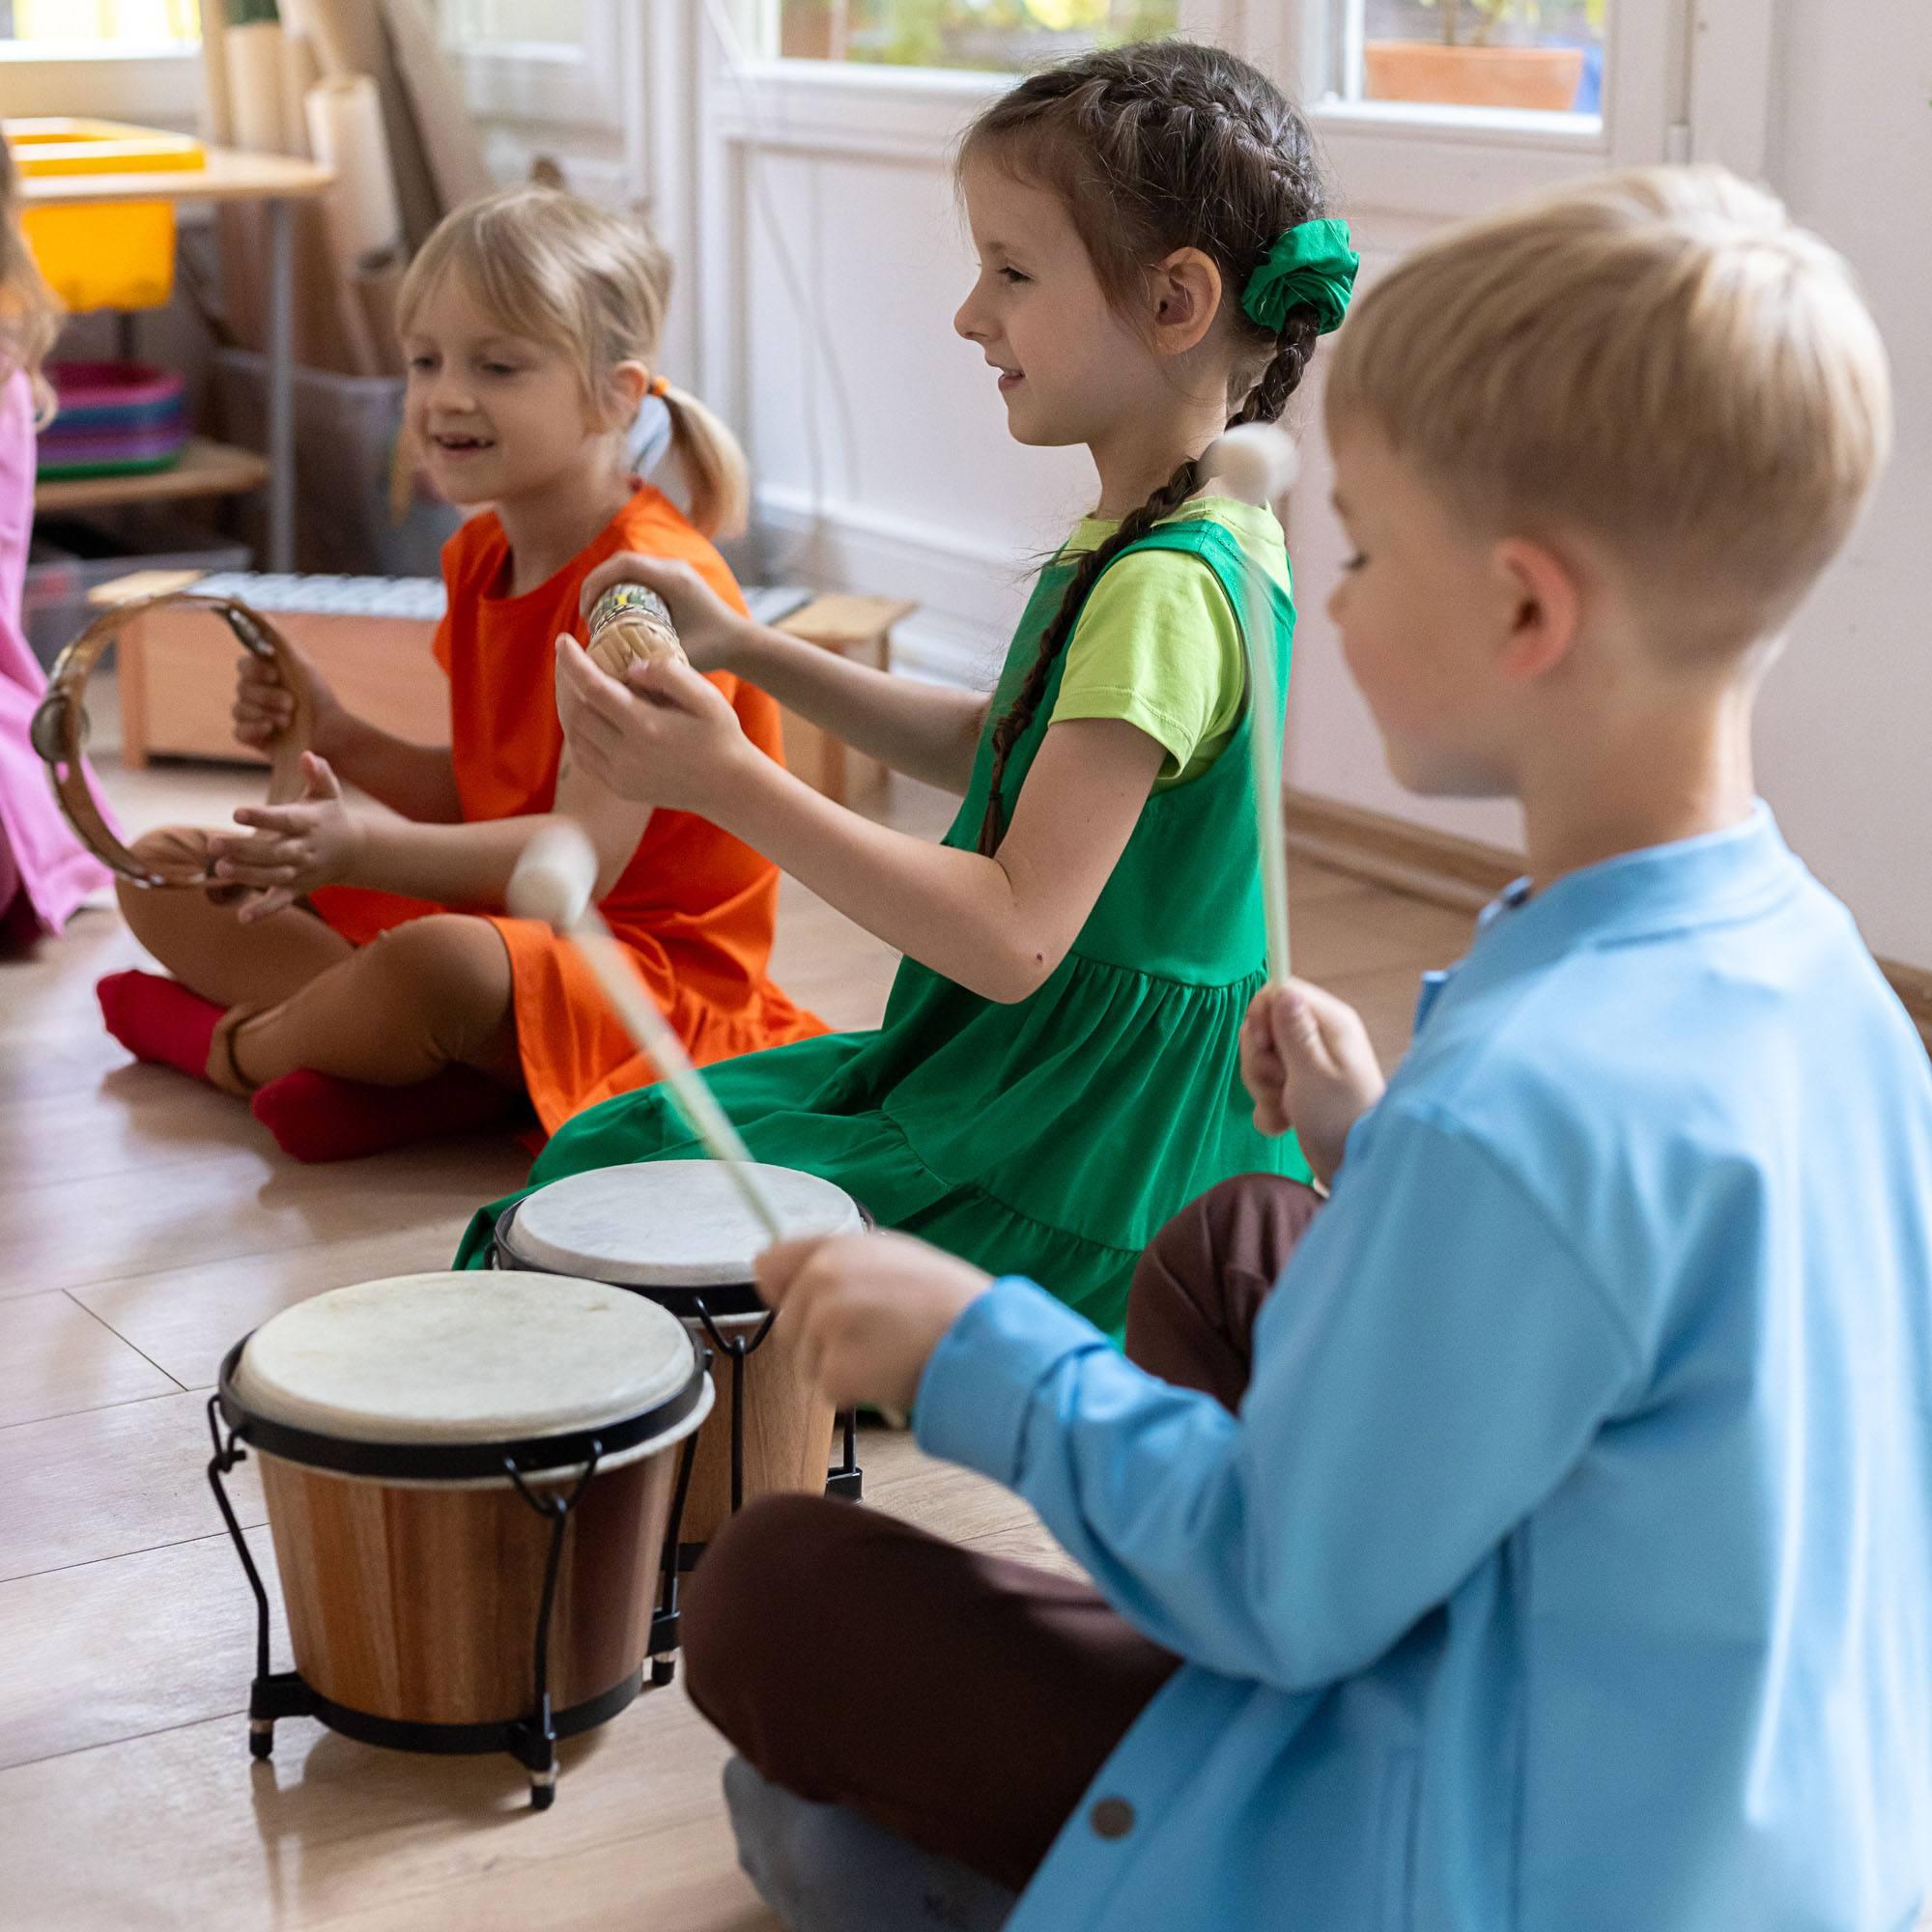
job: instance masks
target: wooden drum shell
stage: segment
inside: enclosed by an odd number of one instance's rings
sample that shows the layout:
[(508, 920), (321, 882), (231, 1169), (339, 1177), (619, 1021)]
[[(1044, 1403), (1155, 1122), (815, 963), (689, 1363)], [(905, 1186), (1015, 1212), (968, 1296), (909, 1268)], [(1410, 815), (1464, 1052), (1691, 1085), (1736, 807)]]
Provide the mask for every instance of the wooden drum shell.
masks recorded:
[[(739, 1369), (720, 1352), (700, 1321), (685, 1321), (695, 1345), (713, 1349), (712, 1376), (717, 1397), (711, 1413), (701, 1425), (679, 1538), (687, 1546), (702, 1546), (716, 1536), (732, 1514), (731, 1443), (735, 1385), (741, 1373), (746, 1396), (743, 1438), (744, 1500), (781, 1492), (824, 1493), (838, 1413), (833, 1404), (821, 1396), (805, 1371), (802, 1351), (792, 1343), (786, 1322), (780, 1318)], [(725, 1341), (755, 1336), (764, 1318), (717, 1323)]]
[[(532, 1634), (537, 1625), (552, 1527), (508, 1482), (389, 1482), (296, 1463), (257, 1449), (297, 1668), (312, 1690), (349, 1710), (398, 1722), (443, 1724), (505, 1723), (527, 1718), (534, 1698)], [(549, 1639), (549, 1692), (559, 1712), (594, 1699), (636, 1678), (647, 1655), (675, 1483), (685, 1445), (680, 1441), (596, 1473), (566, 1520)], [(573, 1476), (528, 1482), (539, 1496), (574, 1489)]]

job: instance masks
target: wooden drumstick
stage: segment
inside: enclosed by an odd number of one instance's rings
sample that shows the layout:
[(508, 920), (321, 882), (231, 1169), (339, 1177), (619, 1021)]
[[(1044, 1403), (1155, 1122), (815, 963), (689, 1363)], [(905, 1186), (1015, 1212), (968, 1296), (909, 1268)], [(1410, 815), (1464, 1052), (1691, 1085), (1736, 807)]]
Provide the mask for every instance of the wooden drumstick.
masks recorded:
[[(1244, 626), (1249, 663), (1250, 742), (1262, 871), (1265, 931), (1271, 982), (1282, 986), (1291, 977), (1287, 864), (1282, 794), (1284, 719), (1282, 698), (1271, 643), (1272, 616), (1259, 566), (1244, 559)], [(1201, 460), (1200, 474), (1217, 480), (1225, 494), (1268, 508), (1293, 486), (1298, 471), (1298, 451), (1286, 433), (1272, 424), (1252, 423), (1229, 431), (1210, 444)]]
[[(515, 916), (541, 920), (568, 936), (582, 952), (635, 1044), (653, 1061), (669, 1087), (684, 1118), (714, 1158), (723, 1165), (745, 1203), (775, 1243), (788, 1237), (776, 1208), (760, 1182), (749, 1151), (632, 966), (629, 956), (591, 903), (598, 860), (587, 837), (573, 823), (559, 821), (534, 835), (518, 862), (505, 894), (506, 908)], [(891, 1406), (878, 1405), (879, 1413), (896, 1430), (907, 1428), (906, 1414)]]
[(636, 1045), (653, 1061), (690, 1127), (725, 1170), (744, 1202), (776, 1243), (787, 1237), (781, 1220), (754, 1172), (751, 1154), (645, 986), (591, 900), (597, 867), (596, 852), (585, 835), (573, 824), (558, 822), (534, 835), (516, 866), (504, 897), (507, 908), (514, 916), (542, 920), (567, 935), (579, 950)]

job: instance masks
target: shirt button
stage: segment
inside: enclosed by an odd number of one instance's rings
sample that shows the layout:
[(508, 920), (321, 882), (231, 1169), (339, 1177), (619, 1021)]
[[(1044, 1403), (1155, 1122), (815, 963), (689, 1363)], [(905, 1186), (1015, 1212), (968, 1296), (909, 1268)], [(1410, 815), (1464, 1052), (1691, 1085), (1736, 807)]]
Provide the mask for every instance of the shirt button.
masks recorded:
[(1090, 1812), (1090, 1822), (1098, 1836), (1109, 1841), (1124, 1838), (1132, 1830), (1136, 1821), (1133, 1807), (1126, 1800), (1109, 1796), (1098, 1801)]

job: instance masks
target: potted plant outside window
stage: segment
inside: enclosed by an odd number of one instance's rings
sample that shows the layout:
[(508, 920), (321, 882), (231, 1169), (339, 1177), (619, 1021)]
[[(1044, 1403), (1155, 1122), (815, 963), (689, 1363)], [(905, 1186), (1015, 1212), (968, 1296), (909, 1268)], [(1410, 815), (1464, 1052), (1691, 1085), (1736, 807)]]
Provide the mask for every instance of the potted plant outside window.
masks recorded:
[[(1441, 16), (1439, 40), (1371, 40), (1364, 45), (1364, 92), (1367, 99), (1555, 112), (1568, 111), (1576, 101), (1585, 56), (1581, 46), (1548, 46), (1507, 42), (1497, 37), (1513, 25), (1533, 29), (1541, 24), (1541, 0), (1419, 0)], [(1587, 0), (1580, 13), (1589, 29), (1601, 36), (1607, 0)]]

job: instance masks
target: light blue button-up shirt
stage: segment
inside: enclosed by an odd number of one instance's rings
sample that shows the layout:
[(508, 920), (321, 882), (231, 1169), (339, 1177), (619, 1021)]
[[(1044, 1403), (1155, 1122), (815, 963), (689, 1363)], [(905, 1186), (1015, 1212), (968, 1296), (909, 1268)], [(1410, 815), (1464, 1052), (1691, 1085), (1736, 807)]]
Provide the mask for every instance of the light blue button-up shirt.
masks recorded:
[(1384, 1100), (1353, 1129), (1335, 1189), (1263, 1313), (1241, 1414), (1146, 1376), (1031, 1283), (1009, 1278), (966, 1310), (927, 1366), (917, 1406), (922, 1444), (1018, 1490), (1127, 1620), (1187, 1660), (1111, 1757), (1022, 1900), (1009, 1932), (1274, 1927), (1347, 1932), (1896, 1932), (1932, 1897), (1932, 1067), (1842, 906), (1807, 874), (1762, 808), (1739, 828), (1613, 859), (1492, 907), (1463, 964), (1426, 993), (1423, 1024)]

